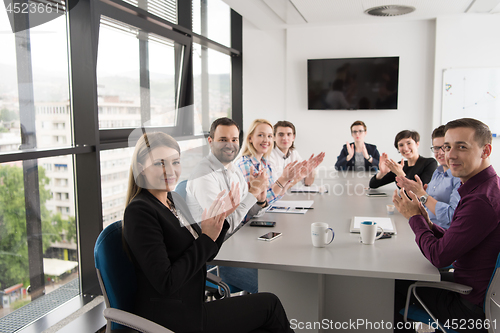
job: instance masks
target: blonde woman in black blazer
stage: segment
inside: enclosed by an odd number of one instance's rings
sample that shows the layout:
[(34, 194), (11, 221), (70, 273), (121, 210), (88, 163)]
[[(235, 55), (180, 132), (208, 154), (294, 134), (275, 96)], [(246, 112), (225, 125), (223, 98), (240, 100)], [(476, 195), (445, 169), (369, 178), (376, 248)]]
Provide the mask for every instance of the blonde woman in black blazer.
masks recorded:
[[(180, 175), (180, 150), (176, 141), (165, 133), (150, 133), (140, 138), (135, 149), (130, 175), (123, 229), (124, 243), (136, 269), (138, 287), (135, 298), (136, 313), (176, 332), (292, 332), (282, 305), (275, 295), (267, 293), (261, 293), (204, 303), (204, 290), (206, 274), (206, 262), (213, 259), (218, 252), (229, 226), (224, 217), (230, 210), (224, 212), (224, 204), (221, 198), (222, 192), (204, 215), (201, 227), (193, 220), (185, 203), (181, 197), (172, 191)], [(239, 204), (233, 199), (232, 190), (229, 195), (235, 205)]]

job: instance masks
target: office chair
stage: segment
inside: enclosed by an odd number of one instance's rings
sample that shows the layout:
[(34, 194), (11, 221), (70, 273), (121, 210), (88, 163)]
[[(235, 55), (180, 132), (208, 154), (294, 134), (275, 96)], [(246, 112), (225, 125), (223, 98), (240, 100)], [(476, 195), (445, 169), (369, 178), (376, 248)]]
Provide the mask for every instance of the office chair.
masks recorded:
[[(104, 316), (107, 320), (106, 333), (115, 332), (123, 332), (129, 328), (145, 333), (172, 333), (172, 331), (151, 321), (133, 314), (134, 300), (134, 296), (137, 289), (137, 284), (134, 266), (123, 249), (122, 240), (122, 221), (116, 221), (103, 230), (97, 239), (94, 251), (95, 265), (101, 289), (104, 297), (106, 308), (104, 311)], [(220, 278), (212, 274), (207, 274), (207, 278), (220, 287), (226, 297), (230, 297), (230, 292), (229, 287), (222, 282)]]
[(184, 181), (179, 182), (176, 186), (174, 191), (178, 193), (184, 200), (185, 201), (186, 201), (187, 193), (187, 188), (186, 190), (187, 184), (187, 180), (182, 180)]
[[(408, 319), (419, 322), (437, 322), (440, 330), (446, 333), (452, 333), (457, 332), (448, 328), (446, 331), (417, 295), (416, 289), (419, 287), (429, 287), (449, 290), (463, 294), (468, 294), (472, 291), (472, 287), (467, 286), (452, 282), (445, 281), (435, 282), (427, 282), (419, 281), (409, 286), (405, 308), (399, 312), (404, 315), (404, 320), (406, 323)], [(500, 327), (498, 328), (492, 323), (500, 321), (500, 253), (497, 258), (496, 264), (486, 292), (483, 307), (486, 319), (491, 324), (487, 331), (490, 333), (495, 333), (500, 332)], [(412, 293), (424, 309), (414, 305), (409, 304)]]

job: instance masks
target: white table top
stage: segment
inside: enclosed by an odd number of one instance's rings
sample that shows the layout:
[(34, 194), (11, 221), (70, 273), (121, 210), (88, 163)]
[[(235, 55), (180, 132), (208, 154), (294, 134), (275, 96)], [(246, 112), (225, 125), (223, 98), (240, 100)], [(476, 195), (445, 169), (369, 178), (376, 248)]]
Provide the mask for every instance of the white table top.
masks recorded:
[[(276, 227), (251, 227), (247, 224), (224, 243), (213, 263), (222, 265), (277, 270), (312, 273), (395, 279), (407, 279), (427, 281), (440, 281), (439, 271), (423, 256), (415, 242), (414, 235), (405, 218), (396, 210), (394, 215), (386, 215), (386, 204), (392, 204), (392, 194), (396, 186), (391, 184), (379, 189), (387, 193), (388, 197), (367, 197), (362, 190), (368, 186), (369, 177), (357, 178), (355, 173), (350, 173), (345, 177), (330, 180), (316, 181), (329, 187), (330, 191), (326, 194), (288, 194), (283, 200), (314, 200), (313, 209), (304, 214), (267, 213), (257, 220), (269, 220), (277, 222)], [(389, 239), (377, 240), (374, 245), (364, 245), (359, 242), (359, 234), (349, 233), (350, 223), (352, 216), (393, 217), (398, 234)], [(314, 222), (326, 222), (335, 232), (335, 240), (325, 248), (316, 248), (311, 245), (310, 224)], [(270, 231), (282, 232), (283, 236), (270, 242), (257, 240), (257, 237)]]

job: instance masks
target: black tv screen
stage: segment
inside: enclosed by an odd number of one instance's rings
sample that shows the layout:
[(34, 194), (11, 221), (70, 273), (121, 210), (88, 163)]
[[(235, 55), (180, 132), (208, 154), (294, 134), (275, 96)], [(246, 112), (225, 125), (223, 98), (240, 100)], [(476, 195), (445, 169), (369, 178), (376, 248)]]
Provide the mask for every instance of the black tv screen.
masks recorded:
[(399, 57), (378, 57), (376, 58), (354, 58), (332, 59), (309, 59), (307, 72), (308, 78), (308, 110), (347, 110), (370, 109), (397, 109), (398, 91)]

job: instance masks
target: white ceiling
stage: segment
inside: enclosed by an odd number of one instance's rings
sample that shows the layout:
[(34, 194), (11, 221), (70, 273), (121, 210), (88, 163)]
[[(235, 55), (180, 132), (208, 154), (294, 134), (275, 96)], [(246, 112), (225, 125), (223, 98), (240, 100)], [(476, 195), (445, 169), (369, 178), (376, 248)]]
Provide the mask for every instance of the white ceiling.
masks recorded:
[[(284, 28), (302, 25), (309, 26), (343, 24), (349, 24), (408, 21), (433, 19), (440, 16), (468, 13), (500, 14), (500, 0), (224, 0), (227, 4), (260, 29)], [(370, 8), (389, 4), (394, 5), (405, 5), (415, 7), (415, 11), (409, 14), (395, 17), (376, 17), (365, 14), (365, 10)]]

